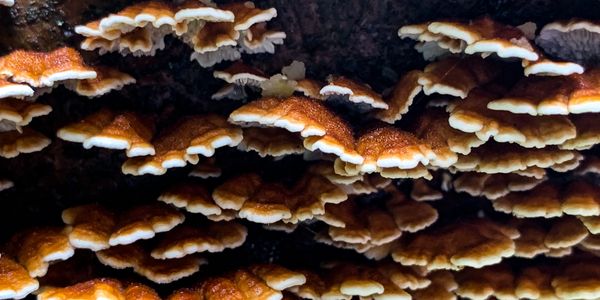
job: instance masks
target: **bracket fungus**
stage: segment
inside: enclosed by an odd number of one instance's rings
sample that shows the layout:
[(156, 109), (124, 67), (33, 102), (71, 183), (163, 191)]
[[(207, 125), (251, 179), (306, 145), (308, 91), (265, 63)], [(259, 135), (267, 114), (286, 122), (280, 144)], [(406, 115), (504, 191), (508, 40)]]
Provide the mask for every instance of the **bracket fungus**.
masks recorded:
[(65, 287), (46, 287), (38, 295), (38, 299), (43, 300), (58, 300), (79, 299), (83, 300), (94, 299), (101, 297), (105, 299), (115, 299), (132, 300), (136, 299), (151, 300), (160, 300), (159, 295), (151, 288), (145, 285), (138, 283), (129, 283), (125, 284), (115, 279), (103, 278), (98, 278)]
[(463, 172), (472, 171), (491, 174), (500, 173), (511, 173), (528, 172), (532, 170), (531, 168), (548, 168), (571, 160), (575, 158), (577, 152), (569, 150), (563, 150), (555, 147), (535, 148), (524, 148), (513, 144), (488, 142), (482, 146), (476, 148), (467, 155), (461, 155), (451, 169)]
[(185, 216), (176, 210), (166, 205), (157, 203), (137, 206), (130, 209), (122, 213), (119, 217), (107, 243), (112, 246), (121, 245), (128, 245), (142, 239), (149, 239), (154, 237), (156, 233), (167, 232), (185, 221)]
[(434, 201), (438, 200), (443, 199), (443, 193), (439, 190), (431, 185), (424, 179), (417, 179), (413, 181), (411, 189), (410, 197), (417, 201)]
[(48, 146), (52, 142), (48, 138), (34, 130), (27, 128), (25, 128), (20, 132), (16, 130), (0, 132), (0, 157), (8, 158), (12, 158), (24, 153), (31, 153), (40, 151)]
[(10, 240), (7, 253), (11, 256), (15, 257), (17, 262), (24, 266), (31, 277), (41, 277), (45, 275), (51, 262), (69, 259), (74, 253), (74, 248), (70, 245), (67, 234), (59, 228), (49, 227), (44, 228), (34, 228), (23, 231), (16, 234)]
[(125, 149), (128, 157), (155, 155), (155, 149), (151, 142), (154, 131), (154, 126), (152, 118), (129, 112), (119, 113), (104, 109), (86, 117), (80, 121), (66, 126), (62, 128), (57, 132), (57, 136), (64, 140), (72, 142), (82, 143), (84, 148), (88, 149), (94, 146), (111, 149)]
[(567, 76), (549, 77), (528, 77), (522, 79), (505, 95), (488, 103), (487, 108), (494, 110), (508, 111), (517, 114), (544, 115), (560, 115), (577, 114), (595, 112), (600, 112), (600, 89), (598, 86), (600, 83), (600, 69), (593, 68), (582, 74), (576, 74)]
[(185, 225), (177, 227), (163, 235), (155, 248), (151, 252), (152, 257), (158, 259), (169, 259), (180, 258), (191, 254), (205, 252), (215, 253), (224, 251), (226, 249), (231, 249), (239, 247), (245, 242), (247, 234), (247, 230), (245, 226), (234, 222), (216, 222), (203, 226)]
[(477, 268), (498, 263), (504, 258), (514, 255), (515, 247), (513, 239), (519, 236), (518, 231), (504, 227), (487, 220), (474, 220), (448, 225), (446, 227), (429, 230), (416, 233), (411, 241), (402, 244), (392, 252), (394, 260), (405, 265), (412, 265), (423, 266), (430, 270), (445, 269), (456, 270), (467, 266)]
[(430, 284), (424, 288), (416, 289), (410, 292), (412, 299), (419, 300), (433, 299), (434, 298), (441, 300), (456, 300), (457, 298), (454, 292), (458, 287), (453, 275), (451, 272), (444, 270), (440, 270), (431, 272), (427, 275), (427, 279), (430, 280)]
[(391, 197), (385, 202), (386, 209), (362, 207), (356, 203), (356, 199), (351, 199), (338, 204), (327, 204), (323, 215), (315, 217), (329, 225), (327, 236), (334, 242), (342, 242), (347, 244), (380, 246), (396, 240), (405, 232), (416, 232), (428, 227), (436, 221), (438, 217), (437, 211), (427, 203), (421, 203), (408, 198), (397, 192), (392, 192)]
[(247, 152), (252, 151), (257, 152), (259, 156), (264, 157), (268, 156), (279, 157), (295, 154), (301, 154), (305, 152), (301, 137), (296, 133), (290, 132), (284, 129), (276, 128), (264, 128), (250, 127), (243, 130), (243, 138), (237, 148)]
[(470, 299), (483, 300), (493, 297), (499, 299), (515, 299), (515, 279), (512, 270), (507, 266), (503, 264), (488, 266), (479, 269), (471, 268), (467, 268), (456, 273), (455, 277), (458, 287), (455, 292), (458, 296)]
[(39, 288), (39, 283), (36, 279), (32, 278), (25, 268), (5, 255), (0, 256), (0, 298), (5, 299), (22, 299)]
[(304, 140), (304, 147), (310, 151), (319, 151), (336, 155), (343, 161), (358, 164), (362, 163), (364, 159), (354, 150), (355, 141), (350, 127), (340, 118), (327, 109), (323, 104), (310, 98), (293, 96), (285, 99), (269, 98), (263, 98), (245, 105), (232, 112), (229, 117), (230, 122), (244, 126), (262, 126), (283, 128), (291, 132), (299, 132)]
[(57, 83), (69, 80), (76, 80), (93, 79), (98, 75), (93, 68), (87, 66), (78, 52), (71, 48), (65, 47), (49, 52), (39, 52), (20, 50), (14, 51), (4, 56), (0, 57), (0, 76), (7, 78), (12, 82), (17, 83), (26, 83), (34, 87), (51, 87)]
[(155, 175), (162, 175), (170, 168), (185, 166), (188, 162), (196, 165), (199, 161), (199, 154), (209, 158), (214, 155), (216, 149), (226, 146), (235, 147), (242, 141), (242, 130), (230, 124), (222, 116), (210, 114), (211, 115), (200, 115), (185, 117), (156, 135), (152, 141), (155, 150), (155, 154), (149, 156), (129, 158), (122, 166), (122, 172), (125, 174), (138, 175), (150, 174)]
[(204, 259), (190, 255), (182, 258), (161, 260), (152, 258), (149, 253), (138, 244), (125, 245), (115, 246), (95, 253), (101, 263), (115, 269), (122, 269), (131, 268), (135, 272), (140, 275), (155, 283), (164, 284), (173, 282), (192, 275), (199, 271), (201, 266), (208, 262)]
[(419, 172), (418, 170), (430, 164), (430, 161), (435, 161), (436, 155), (426, 142), (419, 139), (412, 134), (386, 124), (385, 126), (377, 126), (368, 130), (357, 139), (355, 148), (357, 152), (363, 159), (362, 164), (352, 164), (344, 161), (340, 158), (337, 159), (336, 166), (336, 173), (343, 175), (355, 175), (359, 173), (372, 173), (376, 172), (380, 173), (385, 177), (393, 177), (393, 173), (397, 170), (409, 172), (416, 170), (414, 175), (420, 177), (429, 177), (430, 175), (426, 170)]
[(410, 299), (410, 295), (404, 290), (409, 288), (404, 286), (400, 287), (397, 283), (399, 278), (411, 278), (419, 281), (424, 279), (412, 270), (407, 268), (389, 268), (374, 266), (355, 264), (344, 262), (338, 262), (325, 266), (317, 273), (305, 271), (306, 283), (300, 286), (291, 289), (291, 292), (303, 298), (314, 299), (350, 299), (355, 296), (367, 299)]
[(413, 70), (403, 75), (395, 85), (390, 95), (384, 100), (388, 107), (384, 110), (377, 111), (375, 117), (384, 122), (392, 124), (396, 121), (400, 120), (404, 114), (408, 112), (410, 107), (413, 103), (415, 98), (422, 90), (422, 86), (417, 82), (423, 72), (417, 70)]
[(75, 248), (80, 248), (89, 249), (93, 251), (97, 251), (111, 247), (109, 241), (117, 221), (117, 217), (114, 213), (99, 205), (89, 204), (65, 209), (62, 213), (62, 219), (64, 223), (68, 225), (66, 231), (67, 231), (70, 244)]
[(34, 91), (29, 85), (25, 84), (14, 83), (7, 80), (3, 78), (0, 78), (0, 99), (13, 97), (16, 98), (22, 98), (34, 95)]
[(384, 102), (381, 96), (375, 92), (367, 85), (356, 82), (341, 76), (328, 76), (328, 85), (324, 86), (320, 91), (321, 96), (325, 97), (327, 96), (336, 95), (347, 96), (350, 102), (358, 104), (365, 104), (377, 109), (389, 109), (388, 104)]
[(191, 45), (194, 50), (190, 60), (196, 60), (204, 67), (209, 67), (224, 60), (238, 60), (242, 52), (251, 53), (274, 53), (274, 44), (282, 44), (286, 36), (284, 32), (267, 30), (265, 23), (278, 15), (274, 8), (264, 9), (256, 8), (253, 2), (238, 2), (226, 4), (219, 7), (199, 1), (184, 1), (178, 5), (160, 1), (147, 1), (129, 6), (118, 12), (75, 28), (76, 32), (86, 37), (80, 48), (87, 50), (100, 50), (100, 54), (117, 51), (124, 55), (132, 54), (136, 56), (147, 55), (153, 56), (157, 50), (162, 50), (165, 46), (164, 38), (169, 35), (174, 35)]
[[(14, 159), (0, 159), (0, 192), (4, 201), (3, 236), (9, 238), (0, 245), (0, 299), (35, 297), (41, 300), (94, 299), (245, 300), (534, 299), (600, 299), (600, 198), (598, 145), (600, 141), (600, 21), (592, 20), (551, 21), (539, 32), (534, 22), (511, 26), (528, 11), (535, 22), (561, 14), (551, 10), (569, 6), (565, 14), (577, 17), (593, 13), (588, 4), (550, 5), (548, 0), (507, 6), (506, 1), (457, 1), (465, 5), (442, 5), (443, 13), (425, 11), (437, 0), (419, 6), (396, 0), (370, 7), (368, 1), (349, 1), (344, 5), (304, 2), (231, 0), (213, 4), (213, 0), (73, 1), (0, 1), (0, 18), (7, 35), (0, 37), (0, 158), (12, 158), (49, 147), (48, 151)], [(406, 24), (411, 18), (423, 23), (403, 25), (397, 34), (412, 41), (390, 41), (388, 21)], [(45, 135), (53, 131), (60, 140), (52, 146)], [(288, 39), (278, 57), (254, 54), (272, 54)], [(58, 210), (63, 224), (42, 226), (56, 221)], [(363, 7), (374, 8), (360, 14), (350, 12)], [(103, 99), (84, 104), (84, 97)], [(78, 50), (65, 46), (80, 43)], [(467, 19), (474, 12), (484, 16)]]
[(474, 134), (483, 141), (487, 141), (491, 138), (500, 143), (515, 143), (524, 147), (533, 148), (541, 148), (551, 145), (559, 145), (570, 139), (576, 137), (576, 129), (573, 123), (565, 116), (533, 116), (518, 114), (513, 114), (509, 112), (489, 110), (486, 105), (499, 97), (497, 93), (488, 90), (478, 89), (471, 92), (467, 98), (451, 103), (449, 107), (450, 114), (449, 121), (451, 127), (461, 131)]
[(600, 215), (600, 189), (592, 183), (581, 179), (571, 181), (563, 185), (550, 182), (546, 182), (528, 191), (510, 193), (493, 201), (494, 209), (504, 212), (513, 214), (519, 217), (531, 218), (538, 217), (550, 218), (559, 217), (563, 215), (568, 215), (588, 217)]
[(6, 99), (0, 99), (0, 121), (8, 121), (13, 123), (17, 126), (27, 126), (34, 118), (47, 115), (52, 111), (51, 106), (47, 105), (20, 100), (10, 98)]
[(93, 67), (97, 75), (94, 79), (86, 79), (77, 81), (72, 88), (77, 94), (88, 97), (98, 97), (112, 91), (122, 89), (124, 86), (136, 83), (135, 79), (129, 75), (112, 68), (106, 67)]
[(233, 299), (284, 299), (282, 291), (306, 284), (306, 278), (302, 273), (296, 272), (281, 266), (273, 264), (264, 264), (260, 265), (253, 265), (246, 268), (240, 268), (222, 276), (216, 276), (210, 277), (199, 283), (194, 287), (177, 290), (168, 297), (169, 300), (200, 299), (219, 299), (226, 297)]
[(500, 75), (500, 66), (496, 63), (491, 62), (477, 57), (471, 57), (461, 58), (452, 57), (428, 64), (418, 78), (418, 83), (423, 86), (423, 92), (427, 95), (435, 94), (434, 93), (459, 97), (463, 99), (467, 97), (470, 91), (475, 88), (489, 83)]
[(531, 190), (546, 180), (545, 176), (541, 178), (531, 177), (520, 175), (515, 173), (495, 174), (489, 174), (473, 172), (466, 172), (458, 175), (453, 182), (454, 189), (458, 192), (465, 192), (472, 196), (482, 196), (493, 201), (512, 192), (518, 192)]
[(487, 16), (468, 21), (448, 20), (442, 20), (404, 26), (399, 29), (398, 33), (400, 37), (413, 39), (419, 42), (415, 47), (418, 51), (422, 52), (426, 59), (442, 56), (447, 52), (454, 53), (478, 54), (485, 58), (493, 53), (499, 57), (507, 59), (522, 59), (525, 75), (553, 75), (558, 76), (584, 72), (584, 68), (576, 63), (549, 60), (530, 40), (531, 36), (523, 31), (524, 27), (515, 27), (498, 22)]
[(313, 218), (316, 215), (324, 215), (326, 203), (339, 203), (347, 200), (347, 195), (337, 186), (321, 175), (311, 173), (307, 173), (291, 187), (287, 187), (280, 183), (264, 181), (258, 174), (248, 173), (231, 178), (216, 188), (212, 194), (213, 199), (222, 210), (234, 210), (240, 218), (244, 218), (254, 222), (266, 224), (282, 221), (289, 223), (295, 223)]

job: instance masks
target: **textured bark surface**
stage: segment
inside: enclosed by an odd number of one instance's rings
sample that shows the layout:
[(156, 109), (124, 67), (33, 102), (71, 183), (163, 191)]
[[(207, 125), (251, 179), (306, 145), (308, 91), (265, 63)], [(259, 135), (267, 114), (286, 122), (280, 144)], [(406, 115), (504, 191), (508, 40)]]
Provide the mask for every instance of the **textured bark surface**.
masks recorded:
[[(159, 193), (168, 185), (185, 179), (190, 167), (171, 170), (165, 175), (134, 177), (121, 174), (120, 167), (125, 158), (123, 151), (97, 149), (85, 150), (78, 144), (63, 142), (55, 138), (56, 129), (103, 107), (151, 112), (160, 115), (160, 126), (187, 114), (210, 111), (227, 113), (240, 104), (233, 101), (214, 102), (209, 97), (224, 83), (212, 77), (213, 68), (205, 69), (188, 60), (192, 49), (178, 40), (168, 37), (166, 48), (154, 57), (123, 57), (117, 54), (101, 56), (91, 52), (83, 53), (88, 63), (114, 66), (133, 75), (139, 83), (97, 99), (81, 98), (61, 87), (37, 100), (49, 104), (55, 109), (49, 116), (36, 119), (31, 126), (53, 138), (52, 144), (42, 152), (22, 155), (14, 159), (0, 159), (0, 177), (12, 178), (16, 187), (0, 194), (3, 214), (0, 220), (2, 241), (15, 229), (33, 224), (60, 224), (60, 211), (65, 207), (78, 203), (97, 201), (119, 206), (125, 203), (154, 201)], [(243, 57), (246, 62), (270, 73), (278, 71), (293, 60), (306, 62), (308, 76), (323, 81), (328, 74), (339, 74), (364, 81), (380, 92), (393, 85), (401, 74), (414, 68), (422, 68), (425, 63), (413, 47), (413, 42), (399, 39), (396, 32), (401, 25), (441, 18), (473, 18), (487, 14), (501, 21), (515, 25), (531, 20), (541, 25), (553, 20), (574, 17), (591, 17), (600, 10), (600, 1), (592, 0), (395, 0), (301, 0), (260, 0), (255, 3), (262, 7), (275, 6), (279, 15), (269, 26), (285, 31), (288, 36), (283, 46), (278, 46), (275, 54), (247, 55)], [(19, 48), (48, 50), (64, 45), (76, 47), (82, 39), (73, 32), (74, 26), (93, 20), (124, 7), (133, 1), (83, 0), (18, 0), (13, 8), (0, 7), (0, 55)], [(299, 241), (311, 241), (313, 233), (308, 226), (291, 235), (264, 232), (254, 225), (250, 231), (251, 242), (233, 254), (237, 259), (262, 260), (285, 260), (300, 264), (314, 262), (313, 253), (327, 254), (323, 247)], [(217, 158), (227, 174), (247, 169), (260, 169), (274, 177), (295, 177), (301, 172), (303, 162), (297, 158), (287, 158), (278, 162), (230, 149), (218, 151)], [(455, 197), (457, 201), (444, 201), (439, 205), (444, 219), (452, 220), (457, 214), (475, 214), (481, 209), (493, 215), (489, 202)], [(229, 260), (229, 256), (216, 256), (217, 265), (233, 265), (237, 260)], [(339, 250), (334, 256), (347, 255), (352, 253)], [(418, 113), (418, 106), (411, 113)]]

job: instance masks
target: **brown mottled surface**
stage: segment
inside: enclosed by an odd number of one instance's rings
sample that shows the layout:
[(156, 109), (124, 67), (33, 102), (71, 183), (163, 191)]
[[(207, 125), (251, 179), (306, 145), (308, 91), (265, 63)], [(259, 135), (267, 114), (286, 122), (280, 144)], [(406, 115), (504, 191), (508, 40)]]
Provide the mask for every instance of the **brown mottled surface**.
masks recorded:
[[(414, 42), (398, 39), (397, 30), (402, 25), (444, 18), (469, 19), (487, 14), (500, 21), (515, 25), (532, 20), (541, 25), (559, 19), (574, 17), (597, 18), (600, 2), (593, 0), (513, 0), (309, 0), (299, 1), (263, 0), (256, 3), (261, 8), (275, 6), (279, 16), (269, 23), (272, 29), (285, 31), (287, 35), (284, 45), (276, 47), (276, 54), (244, 55), (244, 62), (269, 74), (274, 74), (295, 59), (306, 63), (308, 78), (324, 81), (328, 74), (342, 75), (371, 85), (375, 91), (382, 94), (409, 70), (422, 69), (426, 64), (412, 47)], [(154, 201), (168, 186), (185, 178), (193, 166), (170, 170), (164, 176), (126, 176), (121, 174), (120, 166), (126, 159), (124, 152), (97, 148), (85, 150), (78, 144), (65, 142), (53, 138), (53, 143), (41, 152), (21, 155), (12, 159), (0, 159), (0, 175), (15, 182), (15, 187), (1, 193), (4, 215), (0, 222), (3, 229), (0, 235), (3, 241), (17, 229), (36, 224), (61, 224), (60, 213), (64, 208), (83, 203), (100, 202), (116, 207), (137, 203)], [(234, 101), (211, 102), (210, 96), (222, 86), (224, 81), (212, 78), (212, 71), (228, 67), (228, 62), (206, 69), (189, 60), (191, 48), (173, 37), (167, 37), (165, 50), (160, 51), (153, 57), (123, 57), (117, 53), (101, 56), (94, 52), (82, 52), (86, 62), (92, 65), (102, 64), (117, 68), (135, 77), (138, 83), (91, 101), (61, 87), (39, 98), (39, 102), (53, 106), (51, 115), (35, 119), (31, 126), (49, 137), (54, 137), (58, 128), (79, 120), (103, 107), (158, 114), (157, 129), (161, 130), (184, 115), (212, 112), (227, 114), (241, 105)], [(64, 45), (77, 47), (82, 38), (74, 33), (73, 27), (117, 11), (136, 1), (68, 0), (17, 0), (13, 8), (0, 7), (0, 55), (15, 49), (51, 50)], [(324, 259), (361, 258), (348, 251), (333, 251), (328, 247), (314, 244), (312, 228), (301, 226), (293, 235), (270, 232), (250, 225), (249, 240), (244, 246), (221, 256), (213, 256), (208, 267), (222, 273), (243, 261), (281, 261), (304, 267), (317, 264), (316, 253)], [(270, 159), (259, 159), (255, 153), (243, 153), (234, 149), (217, 150), (216, 159), (225, 179), (242, 172), (260, 171), (265, 176), (292, 182), (306, 167), (301, 159), (286, 158), (276, 162)], [(439, 226), (455, 221), (458, 213), (474, 216), (480, 209), (497, 218), (489, 202), (454, 194), (451, 201), (439, 201), (434, 204), (440, 211)], [(418, 97), (408, 113), (399, 126), (407, 126), (425, 109)], [(350, 112), (345, 115), (359, 130), (366, 117)], [(232, 1), (216, 0), (220, 4)]]
[(72, 48), (64, 47), (55, 50), (51, 52), (20, 51), (15, 51), (7, 55), (0, 57), (0, 74), (5, 76), (12, 77), (12, 81), (23, 83), (28, 83), (35, 86), (48, 86), (42, 80), (55, 74), (65, 72), (93, 72), (94, 70), (86, 65), (78, 51)]

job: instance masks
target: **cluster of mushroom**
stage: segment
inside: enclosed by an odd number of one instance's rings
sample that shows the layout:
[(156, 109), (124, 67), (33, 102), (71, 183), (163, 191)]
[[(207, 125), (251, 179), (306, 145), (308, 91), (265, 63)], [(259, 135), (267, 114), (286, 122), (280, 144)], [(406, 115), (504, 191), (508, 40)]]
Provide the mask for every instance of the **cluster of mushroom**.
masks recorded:
[[(272, 76), (239, 61), (212, 74), (228, 84), (212, 97), (216, 100), (248, 98), (247, 90), (261, 91), (261, 98), (239, 104), (228, 116), (213, 114), (188, 115), (168, 124), (161, 124), (157, 115), (102, 109), (57, 131), (58, 138), (84, 146), (126, 150), (121, 172), (133, 176), (166, 174), (169, 169), (195, 165), (188, 179), (164, 190), (155, 202), (117, 208), (94, 204), (74, 206), (62, 211), (63, 227), (35, 227), (17, 233), (4, 245), (0, 259), (0, 298), (22, 298), (36, 291), (39, 299), (161, 299), (155, 290), (143, 284), (106, 278), (66, 278), (71, 284), (57, 288), (53, 283), (55, 273), (68, 277), (66, 265), (86, 248), (96, 262), (113, 269), (127, 269), (156, 284), (168, 284), (196, 274), (209, 260), (198, 255), (242, 247), (249, 233), (245, 223), (257, 223), (269, 230), (291, 232), (302, 226), (315, 226), (314, 241), (363, 254), (369, 262), (344, 261), (323, 263), (319, 268), (294, 269), (274, 264), (244, 266), (209, 277), (192, 286), (173, 291), (168, 299), (335, 299), (454, 299), (458, 296), (476, 299), (598, 299), (600, 294), (600, 189), (593, 181), (600, 172), (600, 159), (585, 152), (600, 142), (600, 130), (594, 121), (600, 111), (600, 69), (582, 66), (587, 60), (558, 62), (550, 59), (531, 42), (531, 33), (487, 18), (466, 22), (431, 22), (401, 27), (399, 35), (417, 40), (416, 48), (433, 61), (423, 69), (407, 72), (385, 97), (366, 84), (341, 76), (329, 76), (326, 84), (307, 77), (304, 64), (296, 61)], [(241, 53), (273, 52), (273, 45), (282, 42), (286, 34), (267, 30), (265, 23), (276, 16), (275, 9), (259, 9), (249, 2), (218, 6), (200, 1), (168, 2), (146, 1), (75, 29), (86, 37), (82, 49), (147, 56), (164, 47), (165, 36), (173, 34), (195, 47), (191, 57), (207, 67), (224, 60), (238, 60)], [(50, 140), (25, 126), (35, 117), (48, 114), (52, 108), (26, 99), (61, 84), (84, 96), (97, 96), (135, 82), (130, 76), (110, 68), (86, 66), (77, 50), (63, 48), (47, 53), (17, 51), (0, 58), (0, 99), (0, 121), (10, 122), (10, 130), (0, 132), (0, 156), (7, 157), (43, 149)], [(226, 146), (256, 152), (263, 160), (301, 154), (307, 168), (292, 182), (267, 177), (264, 170), (223, 175), (215, 151)], [(477, 216), (445, 215), (444, 197), (454, 191), (488, 199), (500, 217), (482, 212)], [(545, 26), (538, 37), (539, 45), (555, 57), (552, 39), (568, 31), (592, 30), (572, 23)], [(539, 256), (562, 257), (560, 264), (533, 263), (512, 268), (510, 257), (529, 258)], [(419, 100), (427, 107), (405, 128), (397, 124)], [(360, 125), (334, 108), (337, 103), (361, 115)], [(515, 74), (504, 59), (520, 59), (525, 71)], [(395, 179), (411, 179), (411, 196), (407, 196)], [(567, 173), (571, 180), (558, 180), (556, 174)], [(9, 181), (0, 181), (0, 191), (11, 186)]]
[(197, 253), (213, 253), (239, 247), (246, 241), (247, 231), (245, 226), (236, 222), (213, 222), (209, 221), (202, 223), (186, 222), (184, 214), (171, 206), (159, 203), (134, 206), (124, 211), (118, 211), (96, 204), (88, 204), (69, 208), (63, 211), (62, 216), (65, 227), (34, 227), (15, 234), (7, 243), (0, 258), (3, 267), (0, 273), (0, 294), (2, 299), (13, 298), (22, 298), (39, 289), (43, 291), (42, 295), (48, 291), (44, 286), (52, 286), (53, 273), (69, 273), (63, 269), (65, 261), (73, 260), (76, 253), (85, 249), (93, 252), (101, 264), (116, 269), (130, 268), (135, 272), (153, 282), (163, 284), (172, 282), (191, 275), (199, 271), (201, 266), (207, 263), (206, 259), (199, 257)]
[(174, 35), (190, 45), (194, 51), (191, 56), (191, 60), (196, 60), (202, 67), (209, 67), (222, 61), (239, 59), (242, 53), (274, 53), (276, 44), (282, 44), (286, 36), (284, 32), (268, 30), (265, 23), (277, 16), (277, 12), (274, 8), (264, 9), (257, 8), (253, 2), (235, 2), (218, 7), (210, 1), (184, 1), (179, 5), (160, 0), (154, 0), (131, 5), (117, 12), (97, 20), (76, 27), (75, 31), (86, 38), (81, 44), (82, 49), (91, 51), (98, 50), (100, 54), (117, 51), (124, 55), (131, 54), (135, 56), (155, 55), (155, 51), (165, 49), (165, 36)]
[(93, 67), (86, 65), (78, 51), (71, 48), (65, 47), (49, 52), (41, 52), (18, 50), (12, 52), (0, 58), (0, 156), (7, 158), (15, 157), (21, 153), (29, 153), (39, 151), (50, 144), (50, 139), (32, 129), (23, 127), (27, 125), (35, 118), (49, 114), (53, 109), (48, 105), (33, 102), (39, 96), (50, 91), (59, 85), (63, 85), (82, 96), (91, 97), (96, 97), (121, 88), (126, 85), (136, 83), (134, 78), (113, 68), (99, 66)]

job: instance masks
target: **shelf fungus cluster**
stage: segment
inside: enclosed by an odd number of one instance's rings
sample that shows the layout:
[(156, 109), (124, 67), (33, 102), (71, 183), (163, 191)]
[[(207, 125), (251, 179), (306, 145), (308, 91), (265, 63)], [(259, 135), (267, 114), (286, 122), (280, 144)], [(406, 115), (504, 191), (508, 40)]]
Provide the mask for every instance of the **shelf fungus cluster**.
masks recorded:
[[(16, 50), (0, 57), (0, 158), (14, 166), (39, 163), (39, 173), (55, 167), (61, 188), (68, 187), (68, 197), (54, 191), (41, 196), (48, 175), (23, 178), (15, 169), (0, 171), (0, 196), (24, 200), (6, 209), (9, 216), (22, 208), (28, 217), (9, 226), (0, 247), (0, 299), (33, 297), (43, 300), (80, 299), (236, 299), (324, 299), (600, 299), (600, 160), (598, 155), (600, 99), (599, 22), (576, 19), (549, 23), (539, 30), (531, 23), (513, 27), (484, 16), (471, 20), (434, 20), (400, 27), (398, 34), (413, 41), (426, 60), (386, 77), (391, 82), (376, 82), (362, 74), (317, 69), (317, 62), (286, 48), (284, 58), (271, 61), (241, 54), (275, 53), (275, 45), (283, 44), (286, 33), (266, 26), (277, 16), (277, 9), (263, 7), (264, 3), (150, 0), (123, 6), (109, 14), (100, 8), (91, 15), (105, 16), (73, 28), (83, 39), (79, 48), (100, 53), (119, 52), (122, 56), (85, 56), (69, 46), (43, 52)], [(195, 69), (203, 79), (223, 85), (218, 91), (201, 91), (213, 99), (195, 99), (197, 89), (214, 86), (204, 81), (193, 87), (166, 72), (177, 72), (181, 62), (160, 66), (160, 83), (177, 85), (163, 94), (141, 90), (154, 82), (147, 77), (136, 79), (110, 65), (135, 66), (165, 63), (158, 51), (175, 51), (167, 60), (184, 54), (172, 37), (192, 48), (191, 58), (205, 68), (221, 63), (215, 70)], [(94, 103), (61, 103), (64, 94), (77, 99), (99, 97)], [(92, 182), (96, 191), (83, 190), (75, 183)], [(37, 151), (32, 160), (10, 158)], [(86, 159), (95, 164), (105, 158), (106, 165), (91, 168)], [(50, 143), (49, 132), (57, 137), (52, 148), (44, 150)], [(13, 1), (0, 0), (0, 5), (11, 6)], [(72, 167), (67, 156), (78, 156)]]
[(276, 44), (282, 44), (287, 35), (280, 31), (268, 30), (266, 23), (277, 16), (277, 11), (273, 8), (263, 9), (257, 8), (253, 2), (237, 2), (218, 6), (208, 1), (183, 1), (179, 5), (160, 0), (155, 0), (134, 4), (100, 19), (76, 27), (75, 31), (86, 38), (80, 45), (82, 49), (91, 51), (98, 50), (100, 54), (119, 51), (122, 55), (147, 56), (154, 56), (157, 50), (165, 49), (165, 37), (172, 35), (193, 47), (192, 60), (196, 60), (202, 67), (209, 67), (219, 62), (239, 59), (242, 53), (254, 54), (259, 53), (274, 53)]
[(25, 128), (33, 119), (47, 115), (52, 112), (52, 107), (45, 104), (33, 102), (38, 97), (61, 85), (73, 91), (79, 95), (87, 97), (97, 97), (121, 88), (126, 85), (135, 83), (135, 79), (128, 75), (113, 68), (100, 66), (95, 67), (86, 65), (78, 51), (71, 48), (66, 47), (47, 52), (40, 52), (20, 50), (16, 50), (0, 58), (0, 138), (0, 157), (10, 158), (15, 157), (22, 153), (28, 153), (40, 151), (49, 145), (51, 141), (44, 135), (30, 128)]

